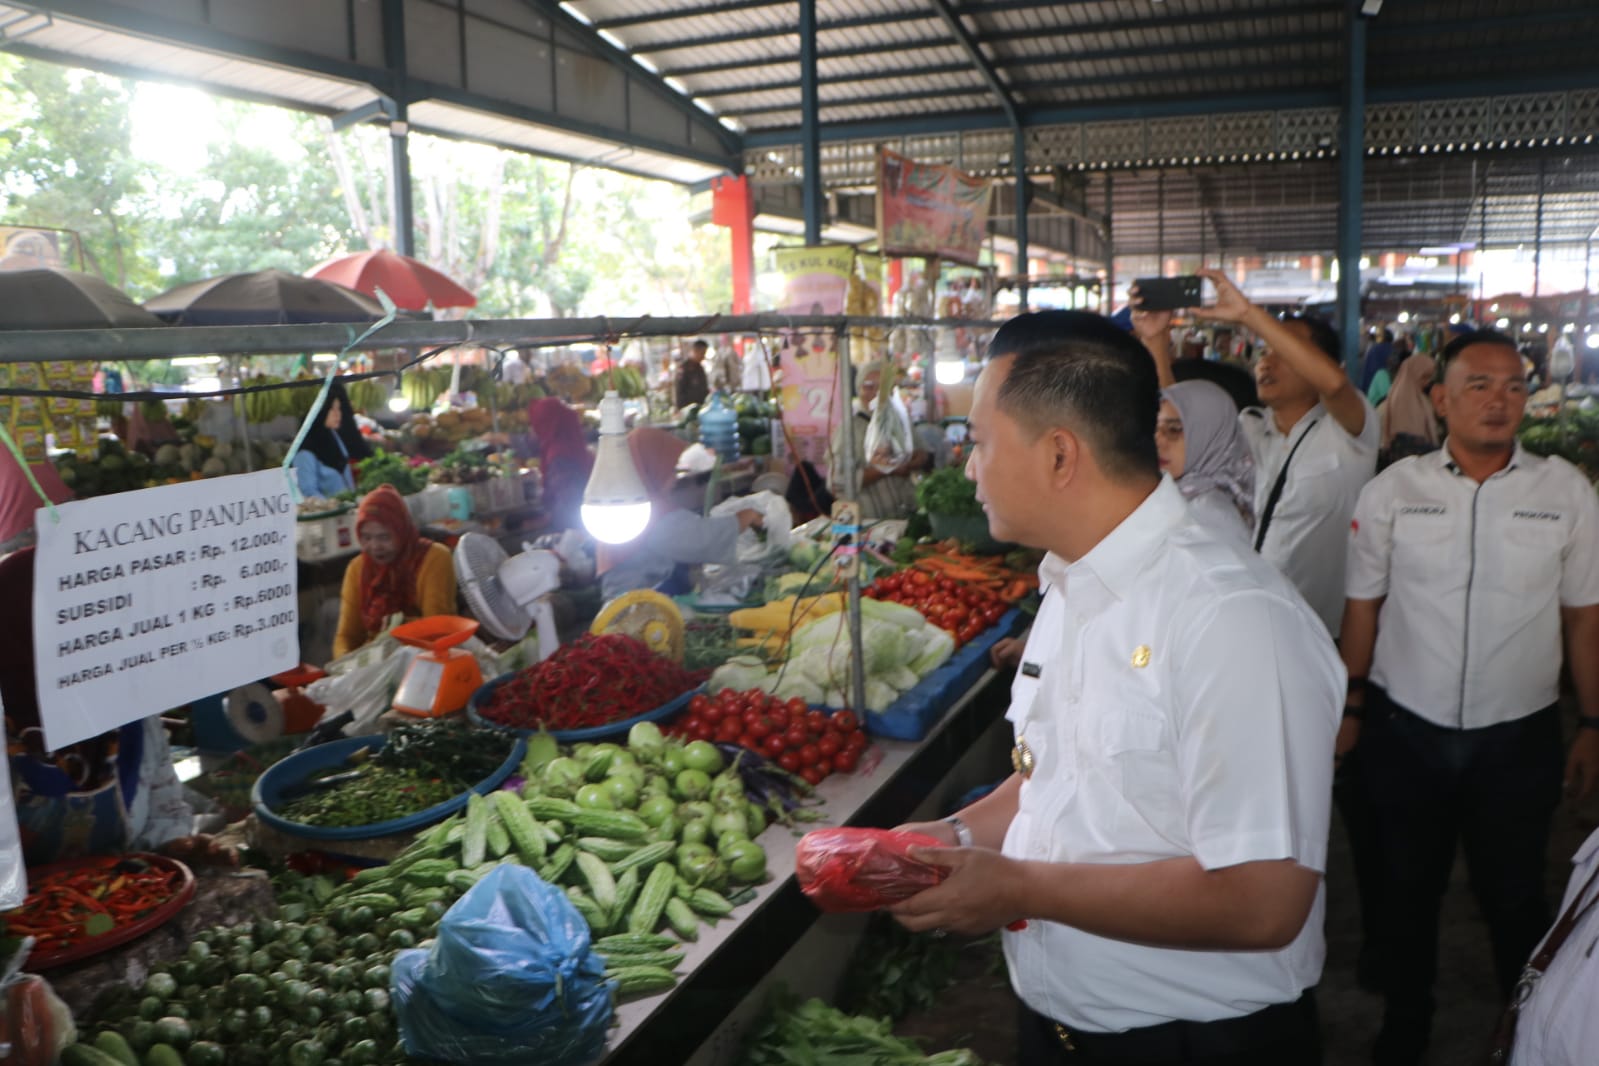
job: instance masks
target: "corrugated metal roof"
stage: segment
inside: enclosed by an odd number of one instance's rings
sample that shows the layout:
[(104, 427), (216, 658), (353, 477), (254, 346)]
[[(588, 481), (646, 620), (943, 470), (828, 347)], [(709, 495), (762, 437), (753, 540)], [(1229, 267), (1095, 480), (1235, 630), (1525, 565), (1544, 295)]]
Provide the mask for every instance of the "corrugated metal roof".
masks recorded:
[[(374, 98), (373, 87), (261, 62), (225, 56), (67, 20), (55, 19), (32, 29), (23, 38), (30, 53), (52, 55), (64, 61), (122, 71), (157, 71), (168, 80), (224, 89), (243, 96), (293, 105), (309, 110), (334, 113), (359, 107)], [(26, 14), (20, 8), (0, 4), (0, 23)]]

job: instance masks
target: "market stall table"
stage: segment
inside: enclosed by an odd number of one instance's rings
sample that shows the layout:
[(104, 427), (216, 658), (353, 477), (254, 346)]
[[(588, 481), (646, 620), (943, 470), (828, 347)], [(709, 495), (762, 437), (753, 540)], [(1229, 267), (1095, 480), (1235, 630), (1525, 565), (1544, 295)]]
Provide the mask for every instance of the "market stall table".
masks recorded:
[[(757, 840), (767, 852), (770, 879), (756, 889), (756, 899), (717, 924), (701, 927), (699, 940), (688, 944), (681, 979), (676, 988), (657, 996), (621, 1003), (605, 1066), (654, 1066), (662, 1062), (686, 1062), (783, 956), (822, 915), (802, 894), (794, 877), (794, 830), (773, 824)], [(891, 827), (908, 819), (1001, 716), (1008, 705), (1008, 678), (990, 670), (977, 679), (921, 741), (875, 740), (883, 758), (872, 768), (829, 777), (817, 790), (825, 800), (822, 825)]]

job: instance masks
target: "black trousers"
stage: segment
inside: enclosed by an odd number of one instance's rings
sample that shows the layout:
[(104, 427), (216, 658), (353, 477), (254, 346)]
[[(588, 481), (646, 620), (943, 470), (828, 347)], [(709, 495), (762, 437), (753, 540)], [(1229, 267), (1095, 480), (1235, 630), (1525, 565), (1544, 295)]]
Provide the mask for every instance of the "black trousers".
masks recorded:
[(1054, 1021), (1022, 1004), (1018, 1048), (1018, 1066), (1319, 1066), (1322, 1060), (1319, 1027), (1313, 990), (1306, 990), (1297, 1001), (1272, 1006), (1247, 1016), (1210, 1022), (1176, 1021), (1123, 1033), (1103, 1034), (1067, 1032), (1064, 1040)]
[[(1379, 980), (1382, 971), (1380, 919), (1383, 869), (1378, 831), (1379, 819), (1366, 783), (1364, 744), (1357, 744), (1343, 759), (1335, 774), (1333, 788), (1334, 804), (1343, 822), (1350, 847), (1356, 892), (1359, 903), (1361, 934), (1360, 971), (1359, 978), (1362, 984)], [(1330, 891), (1343, 891), (1335, 885)]]
[(1553, 705), (1516, 721), (1464, 731), (1439, 727), (1395, 705), (1379, 690), (1373, 689), (1359, 747), (1365, 762), (1364, 774), (1376, 812), (1383, 879), (1380, 925), (1385, 966), (1385, 1021), (1375, 1057), (1382, 1062), (1418, 1061), (1430, 1034), (1437, 963), (1439, 914), (1458, 840), (1463, 844), (1471, 885), (1489, 927), (1496, 975), (1502, 995), (1508, 998), (1521, 968), (1552, 921), (1543, 883), (1551, 818), (1560, 798), (1563, 762), (1558, 711)]

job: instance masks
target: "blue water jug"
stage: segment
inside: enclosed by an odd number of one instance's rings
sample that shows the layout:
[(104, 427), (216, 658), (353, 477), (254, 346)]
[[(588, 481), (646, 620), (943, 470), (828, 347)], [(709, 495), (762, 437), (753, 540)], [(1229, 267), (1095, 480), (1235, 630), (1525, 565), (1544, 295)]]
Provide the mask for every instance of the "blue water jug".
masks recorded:
[(723, 394), (719, 391), (712, 395), (708, 402), (703, 406), (699, 416), (700, 438), (702, 444), (716, 453), (724, 464), (736, 461), (740, 456), (740, 443), (737, 414), (725, 401)]

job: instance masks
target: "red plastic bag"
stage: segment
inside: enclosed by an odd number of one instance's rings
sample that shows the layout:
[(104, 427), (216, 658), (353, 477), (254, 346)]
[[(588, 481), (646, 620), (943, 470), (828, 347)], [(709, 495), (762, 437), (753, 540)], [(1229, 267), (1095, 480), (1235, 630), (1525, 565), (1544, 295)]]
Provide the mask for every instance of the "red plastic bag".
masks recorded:
[(802, 891), (824, 912), (859, 912), (877, 910), (917, 894), (940, 883), (949, 872), (946, 868), (909, 858), (907, 852), (910, 847), (946, 847), (945, 842), (924, 834), (865, 828), (824, 828), (805, 833), (796, 848), (796, 874)]

